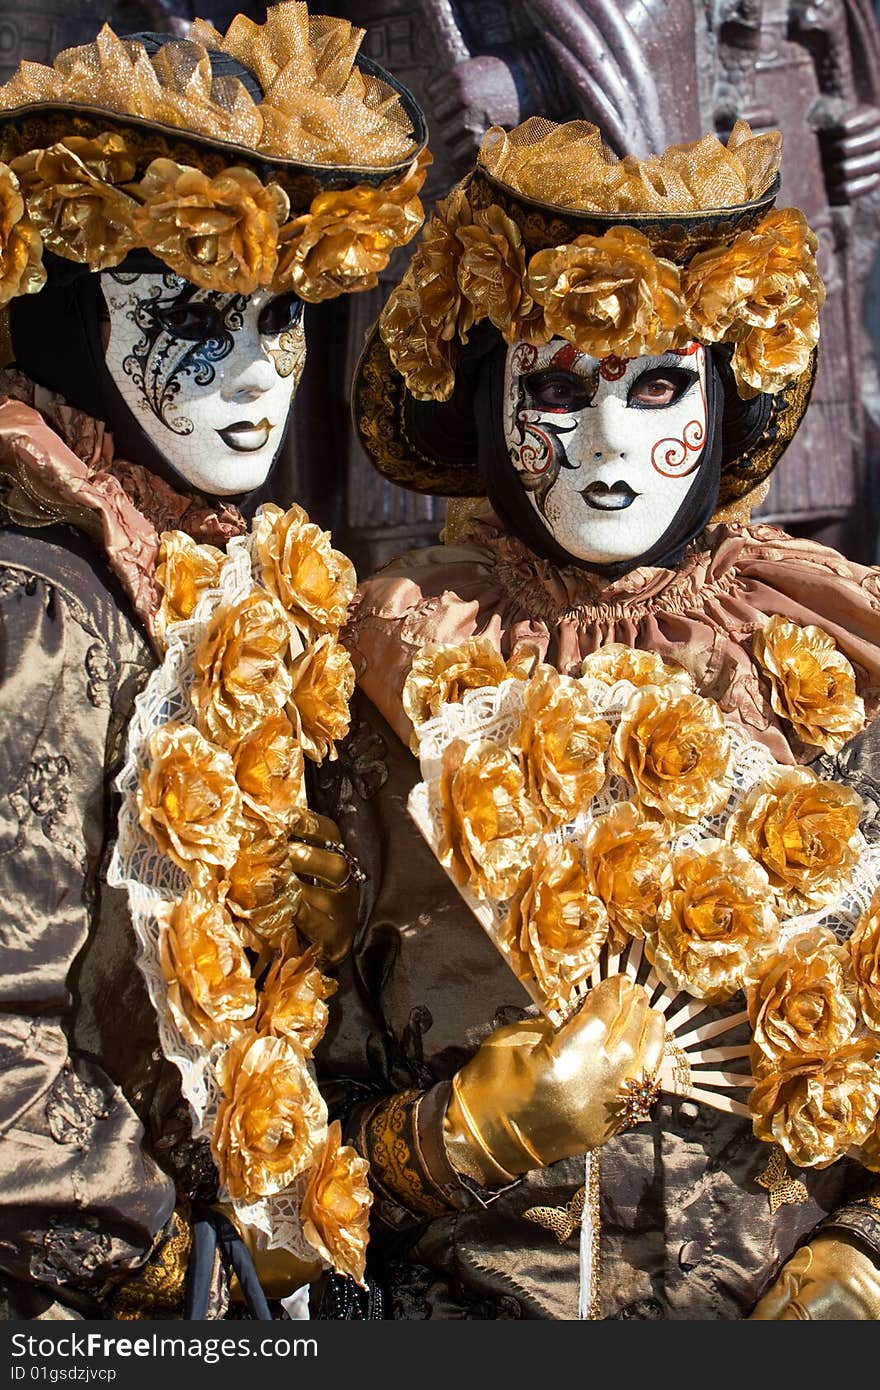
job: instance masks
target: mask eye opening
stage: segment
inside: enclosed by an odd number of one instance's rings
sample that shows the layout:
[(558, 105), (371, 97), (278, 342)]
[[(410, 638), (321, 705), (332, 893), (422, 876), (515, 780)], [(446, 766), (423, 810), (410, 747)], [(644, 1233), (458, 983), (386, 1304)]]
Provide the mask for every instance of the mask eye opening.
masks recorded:
[(565, 413), (583, 410), (591, 406), (596, 387), (578, 374), (560, 368), (548, 367), (528, 373), (521, 378), (521, 384), (525, 393), (526, 403), (529, 407), (547, 413)]
[(276, 337), (296, 326), (302, 318), (305, 304), (293, 291), (285, 294), (274, 296), (260, 311), (257, 323), (258, 331), (261, 336)]
[[(677, 403), (699, 378), (699, 374), (691, 369), (677, 366), (647, 368), (633, 378), (628, 391), (627, 404), (628, 408), (647, 410), (665, 409)], [(669, 393), (664, 397), (658, 393), (658, 399), (650, 400), (649, 393), (654, 386), (660, 386), (669, 383)]]

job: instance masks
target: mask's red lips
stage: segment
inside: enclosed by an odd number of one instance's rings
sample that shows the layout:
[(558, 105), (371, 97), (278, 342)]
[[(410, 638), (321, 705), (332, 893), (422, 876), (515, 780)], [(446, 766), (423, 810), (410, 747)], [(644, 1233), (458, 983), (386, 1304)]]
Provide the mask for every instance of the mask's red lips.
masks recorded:
[(265, 446), (273, 427), (270, 421), (265, 417), (257, 423), (245, 420), (233, 423), (217, 432), (227, 447), (240, 452), (256, 451)]

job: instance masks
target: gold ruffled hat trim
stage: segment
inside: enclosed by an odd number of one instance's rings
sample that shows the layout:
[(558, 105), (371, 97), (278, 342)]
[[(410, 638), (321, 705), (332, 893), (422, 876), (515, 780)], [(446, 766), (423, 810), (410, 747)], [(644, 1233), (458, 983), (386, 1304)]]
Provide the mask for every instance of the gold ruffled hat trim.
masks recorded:
[[(425, 215), (418, 197), (430, 160), (423, 114), (408, 90), (358, 51), (364, 32), (337, 18), (310, 15), (302, 0), (288, 0), (270, 9), (262, 26), (239, 14), (223, 36), (204, 20), (196, 20), (186, 40), (169, 40), (151, 54), (142, 42), (118, 37), (106, 24), (94, 43), (60, 52), (51, 67), (25, 62), (0, 90), (0, 302), (43, 288), (43, 250), (98, 270), (118, 265), (133, 248), (146, 248), (177, 273), (204, 288), (249, 294), (262, 285), (312, 301), (374, 287), (392, 251), (415, 236)], [(235, 60), (253, 73), (263, 92), (256, 100), (238, 77), (224, 75), (211, 54)]]

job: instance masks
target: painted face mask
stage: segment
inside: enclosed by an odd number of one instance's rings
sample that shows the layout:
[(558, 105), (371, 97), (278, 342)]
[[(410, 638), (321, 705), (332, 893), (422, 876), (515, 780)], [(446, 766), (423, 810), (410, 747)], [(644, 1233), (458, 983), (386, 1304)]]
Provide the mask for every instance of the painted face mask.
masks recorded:
[(248, 296), (201, 290), (173, 273), (103, 272), (100, 281), (109, 316), (109, 336), (104, 353), (107, 368), (127, 407), (156, 449), (191, 486), (212, 495), (235, 495), (252, 491), (264, 482), (278, 452), (305, 359), (302, 302), (291, 294), (275, 296), (264, 290)]
[(504, 433), (509, 456), (531, 504), (559, 546), (578, 559), (604, 566), (647, 553), (665, 534), (693, 488), (707, 435), (706, 369), (705, 348), (695, 342), (682, 351), (629, 359), (611, 357), (600, 360), (586, 356), (562, 339), (556, 338), (540, 349), (521, 341), (507, 349), (504, 389)]

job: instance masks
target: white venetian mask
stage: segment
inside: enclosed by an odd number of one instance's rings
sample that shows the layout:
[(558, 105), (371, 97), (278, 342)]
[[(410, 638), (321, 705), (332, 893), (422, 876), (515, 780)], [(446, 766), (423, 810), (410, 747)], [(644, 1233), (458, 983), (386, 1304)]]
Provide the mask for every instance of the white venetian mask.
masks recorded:
[(504, 432), (509, 455), (533, 507), (560, 546), (571, 555), (586, 562), (609, 564), (643, 555), (663, 536), (684, 503), (694, 483), (707, 431), (705, 348), (697, 342), (680, 351), (631, 359), (587, 357), (561, 338), (539, 348), (521, 341), (508, 348), (505, 373)]
[(131, 273), (103, 272), (100, 284), (109, 314), (109, 337), (105, 349), (106, 366), (129, 410), (157, 450), (192, 487), (217, 496), (251, 492), (265, 480), (279, 449), (306, 355), (301, 301), (292, 295), (275, 296), (264, 290), (248, 296), (201, 290), (173, 273)]

